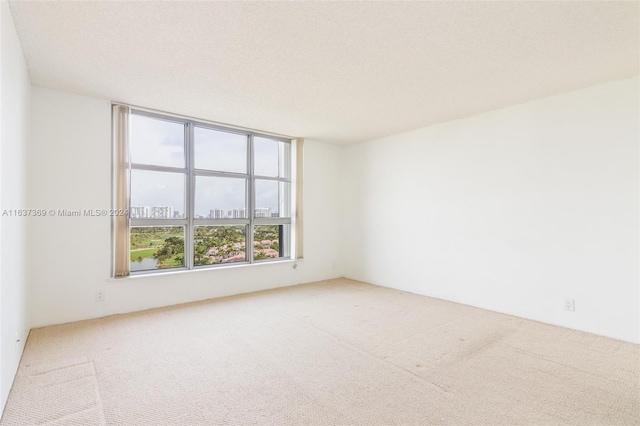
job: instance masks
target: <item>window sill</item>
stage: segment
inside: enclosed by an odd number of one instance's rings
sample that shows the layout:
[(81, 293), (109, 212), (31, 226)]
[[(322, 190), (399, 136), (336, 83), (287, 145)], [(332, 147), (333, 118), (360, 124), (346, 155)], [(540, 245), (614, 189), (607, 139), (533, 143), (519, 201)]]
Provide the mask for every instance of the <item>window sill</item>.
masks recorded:
[(221, 266), (201, 267), (195, 268), (190, 270), (183, 268), (173, 270), (159, 271), (152, 271), (133, 274), (127, 277), (118, 278), (109, 277), (106, 282), (118, 282), (162, 276), (207, 272), (212, 271), (254, 267), (258, 266), (273, 265), (292, 264), (294, 269), (296, 269), (298, 263), (303, 263), (303, 259), (284, 259), (282, 260), (267, 261), (252, 263), (248, 263), (225, 265)]

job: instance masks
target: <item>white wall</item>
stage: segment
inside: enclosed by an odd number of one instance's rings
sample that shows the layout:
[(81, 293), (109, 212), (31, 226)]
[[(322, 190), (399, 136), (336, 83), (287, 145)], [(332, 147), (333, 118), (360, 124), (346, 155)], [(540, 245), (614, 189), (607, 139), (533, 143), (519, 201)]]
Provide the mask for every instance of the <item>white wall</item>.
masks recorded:
[[(345, 266), (346, 276), (368, 282), (639, 343), (638, 215), (639, 181), (639, 81), (636, 77), (355, 145), (346, 148), (346, 193), (351, 201), (347, 214), (349, 262)], [(575, 298), (575, 312), (563, 311), (563, 298)]]
[[(0, 155), (1, 166), (0, 181), (0, 215), (5, 210), (26, 208), (25, 161), (25, 151), (27, 144), (27, 126), (30, 83), (24, 59), (7, 2), (0, 1), (1, 77), (0, 91), (1, 105), (0, 132), (1, 136)], [(0, 413), (4, 407), (24, 346), (29, 329), (26, 308), (27, 293), (25, 233), (26, 221), (21, 218), (2, 215), (1, 219), (0, 248), (1, 252), (0, 283)]]
[[(38, 261), (30, 277), (32, 292), (31, 302), (33, 327), (42, 326), (120, 313), (337, 277), (342, 276), (339, 236), (338, 194), (341, 181), (331, 167), (339, 161), (340, 147), (312, 141), (305, 141), (305, 236), (305, 258), (294, 271), (292, 263), (267, 264), (129, 278), (122, 280), (109, 280), (110, 262), (110, 222), (108, 218), (84, 217), (46, 217), (30, 221), (29, 250), (28, 257)], [(78, 96), (73, 94), (34, 87), (31, 98), (32, 106), (31, 117), (29, 201), (32, 206), (49, 209), (86, 209), (109, 208), (111, 196), (111, 110), (109, 101)], [(94, 302), (97, 289), (106, 289), (106, 301)]]

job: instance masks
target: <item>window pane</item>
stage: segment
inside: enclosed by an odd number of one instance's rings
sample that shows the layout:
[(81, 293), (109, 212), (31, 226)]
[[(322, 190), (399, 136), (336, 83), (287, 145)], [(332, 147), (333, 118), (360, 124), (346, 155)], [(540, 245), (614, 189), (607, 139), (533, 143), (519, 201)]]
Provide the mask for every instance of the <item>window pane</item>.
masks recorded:
[(246, 236), (246, 226), (196, 226), (194, 232), (194, 266), (213, 264), (243, 262), (247, 261), (245, 252)]
[(288, 243), (290, 240), (290, 225), (256, 225), (254, 228), (254, 260), (262, 260), (280, 258), (290, 257), (290, 248)]
[(255, 208), (254, 217), (258, 218), (275, 217), (290, 217), (290, 184), (285, 182), (259, 180), (255, 180)]
[(290, 177), (290, 144), (270, 139), (259, 137), (254, 137), (254, 174), (259, 176), (278, 177)]
[(246, 207), (246, 179), (200, 176), (196, 176), (195, 199), (195, 218), (247, 218)]
[(184, 141), (184, 124), (161, 120), (135, 114), (131, 114), (131, 138), (130, 149), (132, 163), (178, 167), (185, 168)]
[(195, 127), (194, 132), (195, 168), (230, 172), (247, 173), (247, 136), (223, 132), (199, 127)]
[(170, 226), (168, 227), (131, 227), (130, 232), (130, 271), (140, 271), (184, 267), (184, 226)]
[(158, 172), (141, 170), (131, 170), (131, 218), (136, 219), (148, 218), (155, 219), (181, 218), (185, 218), (185, 175), (181, 173)]

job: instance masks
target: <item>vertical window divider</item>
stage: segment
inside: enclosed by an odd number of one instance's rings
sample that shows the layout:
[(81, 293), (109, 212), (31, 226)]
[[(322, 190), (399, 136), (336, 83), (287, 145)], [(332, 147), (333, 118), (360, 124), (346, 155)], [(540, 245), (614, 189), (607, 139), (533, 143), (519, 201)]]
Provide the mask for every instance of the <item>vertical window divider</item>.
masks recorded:
[(191, 122), (187, 122), (185, 129), (186, 156), (187, 176), (188, 187), (186, 192), (187, 196), (187, 218), (188, 220), (187, 229), (185, 229), (185, 267), (190, 270), (194, 268), (194, 234), (195, 192), (194, 159), (194, 124)]
[(248, 215), (249, 223), (247, 235), (246, 251), (249, 263), (254, 263), (254, 226), (255, 196), (254, 162), (254, 145), (253, 134), (248, 134), (248, 170), (247, 168), (248, 175), (248, 192), (247, 190), (248, 198)]

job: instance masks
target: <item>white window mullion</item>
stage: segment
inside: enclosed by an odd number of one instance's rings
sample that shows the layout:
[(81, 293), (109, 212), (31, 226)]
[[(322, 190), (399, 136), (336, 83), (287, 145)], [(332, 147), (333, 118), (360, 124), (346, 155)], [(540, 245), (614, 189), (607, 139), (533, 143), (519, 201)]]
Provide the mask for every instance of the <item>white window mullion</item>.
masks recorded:
[(187, 123), (185, 141), (186, 139), (187, 167), (188, 172), (187, 181), (187, 214), (188, 224), (185, 234), (185, 264), (188, 269), (194, 269), (194, 228), (195, 206), (195, 176), (193, 171), (194, 169), (194, 142), (193, 144), (194, 132), (193, 123)]
[(249, 145), (248, 154), (248, 171), (249, 175), (248, 184), (248, 209), (249, 225), (247, 234), (246, 251), (247, 259), (249, 263), (254, 263), (254, 222), (255, 200), (255, 190), (254, 167), (254, 146), (253, 135), (249, 135), (248, 140)]

